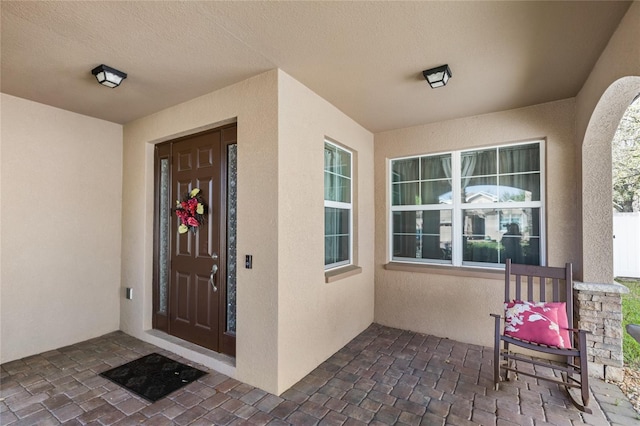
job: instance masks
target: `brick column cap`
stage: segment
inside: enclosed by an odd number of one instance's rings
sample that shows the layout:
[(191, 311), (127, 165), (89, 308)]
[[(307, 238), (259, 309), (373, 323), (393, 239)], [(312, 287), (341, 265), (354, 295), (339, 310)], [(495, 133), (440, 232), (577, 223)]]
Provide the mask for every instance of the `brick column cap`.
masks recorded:
[(603, 283), (589, 283), (574, 281), (573, 286), (574, 290), (594, 292), (607, 293), (612, 293), (625, 294), (629, 293), (629, 289), (625, 286), (621, 284), (615, 283), (611, 283), (607, 284)]

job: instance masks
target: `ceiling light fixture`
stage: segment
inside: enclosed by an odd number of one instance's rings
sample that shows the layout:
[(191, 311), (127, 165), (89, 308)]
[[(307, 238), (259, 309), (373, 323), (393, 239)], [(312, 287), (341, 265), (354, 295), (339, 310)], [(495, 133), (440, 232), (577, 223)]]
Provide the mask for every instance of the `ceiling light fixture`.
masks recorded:
[(423, 75), (431, 87), (432, 88), (436, 88), (440, 87), (445, 86), (452, 75), (451, 70), (447, 64), (441, 66), (426, 70), (423, 71)]
[(99, 83), (105, 86), (112, 88), (119, 86), (122, 81), (127, 78), (127, 74), (125, 73), (105, 65), (102, 64), (95, 68), (91, 72), (96, 78)]

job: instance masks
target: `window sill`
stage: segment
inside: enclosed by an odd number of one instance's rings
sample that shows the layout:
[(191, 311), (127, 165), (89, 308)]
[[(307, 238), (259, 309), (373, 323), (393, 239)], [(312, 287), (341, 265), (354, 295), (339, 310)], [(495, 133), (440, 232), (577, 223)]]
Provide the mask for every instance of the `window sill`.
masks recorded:
[(358, 266), (354, 265), (348, 265), (346, 266), (337, 268), (325, 271), (325, 283), (329, 283), (333, 282), (358, 274), (362, 272), (362, 268)]
[(441, 265), (425, 264), (418, 264), (395, 262), (390, 262), (384, 265), (385, 270), (410, 272), (425, 273), (433, 274), (450, 275), (462, 277), (483, 278), (500, 280), (504, 280), (504, 271), (486, 268), (472, 267), (458, 267)]

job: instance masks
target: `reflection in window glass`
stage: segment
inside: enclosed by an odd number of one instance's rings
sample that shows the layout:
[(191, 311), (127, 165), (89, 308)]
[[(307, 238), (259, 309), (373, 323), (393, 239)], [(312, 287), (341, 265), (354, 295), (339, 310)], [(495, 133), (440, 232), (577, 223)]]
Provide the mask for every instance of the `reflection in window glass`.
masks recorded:
[(418, 211), (411, 211), (393, 212), (393, 254), (394, 258), (415, 259), (429, 259), (447, 263), (451, 262), (451, 210), (422, 210)]
[(479, 151), (466, 151), (461, 154), (461, 169), (462, 203), (496, 203), (514, 201), (522, 202), (529, 201), (540, 201), (540, 144), (532, 144), (518, 145)]
[(463, 222), (463, 260), (469, 262), (492, 263), (504, 264), (507, 258), (511, 258), (514, 263), (540, 265), (540, 210), (536, 208), (514, 208), (512, 209), (470, 209), (464, 211)]
[(324, 182), (325, 228), (324, 232), (325, 238), (325, 269), (351, 264), (352, 230), (352, 160), (350, 152), (329, 142), (325, 142), (324, 151)]
[(461, 173), (462, 177), (482, 176), (493, 175), (497, 173), (497, 149), (489, 149), (491, 150), (473, 151), (466, 151), (461, 154)]
[(421, 179), (427, 180), (434, 179), (449, 179), (451, 176), (451, 157), (450, 153), (445, 155), (438, 155), (427, 157), (421, 157)]
[(439, 204), (444, 202), (451, 193), (451, 182), (450, 178), (445, 180), (435, 180), (422, 182), (421, 199), (421, 204), (425, 205), (430, 204)]
[(516, 263), (539, 265), (543, 261), (541, 251), (543, 247), (543, 172), (541, 168), (543, 161), (542, 142), (528, 143), (400, 159), (391, 161), (391, 260), (431, 263), (449, 263), (455, 265), (500, 265), (510, 256)]
[(461, 203), (493, 203), (498, 201), (498, 192), (497, 177), (493, 176), (486, 176), (488, 177), (470, 178), (465, 182), (463, 180), (462, 192), (461, 190), (462, 198)]
[(393, 162), (392, 166), (393, 170), (392, 169), (393, 182), (406, 182), (415, 181), (419, 180), (419, 161), (418, 157), (413, 159), (401, 160), (397, 160)]
[(420, 188), (420, 184), (416, 182), (417, 183), (399, 183), (393, 185), (393, 205), (421, 205)]
[(350, 213), (348, 209), (325, 208), (325, 265), (341, 263), (349, 260), (349, 231)]
[(440, 204), (446, 199), (450, 200), (452, 186), (451, 181), (451, 154), (447, 154), (419, 158), (396, 160), (392, 160), (392, 205), (397, 206), (414, 206)]
[(500, 148), (499, 151), (500, 160), (499, 164), (501, 173), (506, 174), (513, 173), (540, 172), (540, 159), (539, 144), (535, 143), (533, 144), (519, 145)]
[(523, 174), (502, 176), (500, 179), (499, 196), (499, 202), (516, 201), (524, 202), (529, 201), (540, 201), (540, 173), (532, 173), (530, 174)]

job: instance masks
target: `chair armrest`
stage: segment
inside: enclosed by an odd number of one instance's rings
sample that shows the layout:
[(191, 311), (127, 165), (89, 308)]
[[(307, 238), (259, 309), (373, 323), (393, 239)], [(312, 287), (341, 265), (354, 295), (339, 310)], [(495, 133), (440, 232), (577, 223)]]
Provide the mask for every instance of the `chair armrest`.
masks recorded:
[(501, 332), (500, 334), (501, 328), (501, 321), (502, 317), (498, 314), (493, 314), (493, 313), (489, 315), (494, 318), (494, 374), (494, 378), (498, 377), (499, 373), (498, 362), (498, 354), (500, 346)]
[(498, 314), (493, 314), (493, 313), (489, 315), (494, 318), (495, 321), (494, 330), (496, 338), (496, 342), (498, 342), (498, 337), (500, 334), (501, 324), (500, 324), (502, 317)]

